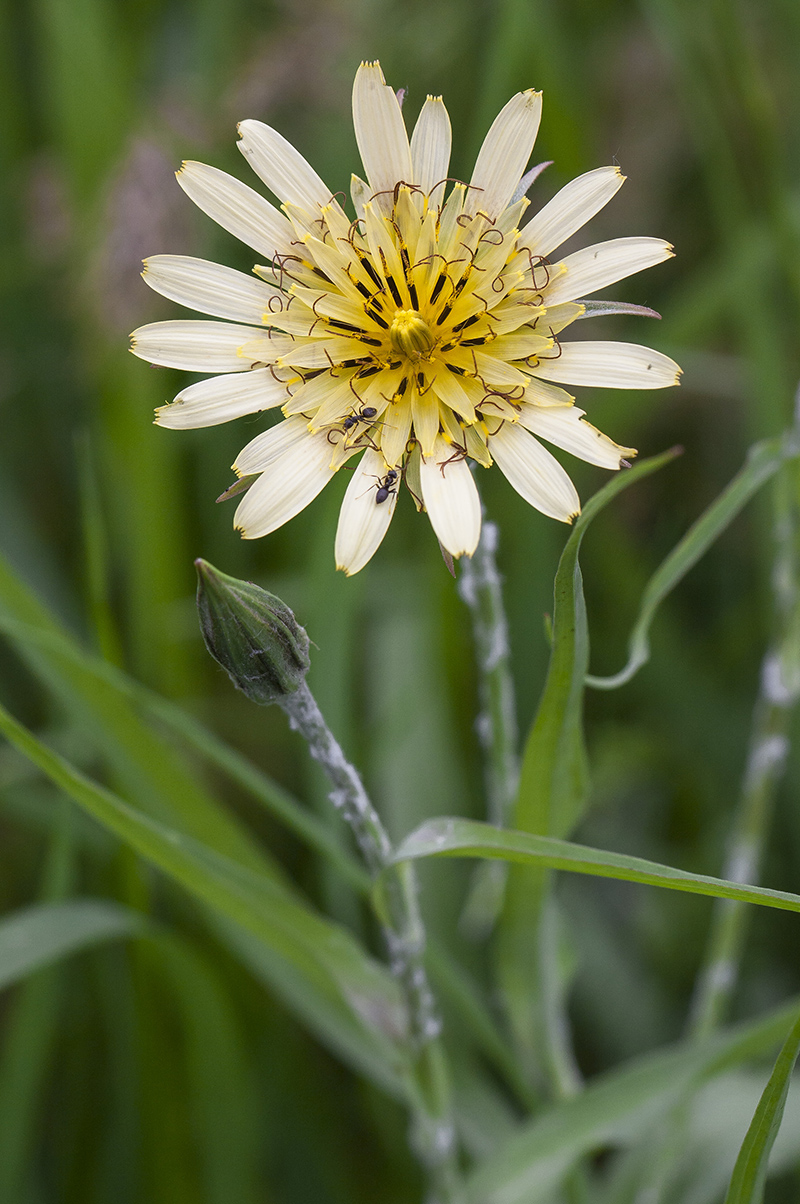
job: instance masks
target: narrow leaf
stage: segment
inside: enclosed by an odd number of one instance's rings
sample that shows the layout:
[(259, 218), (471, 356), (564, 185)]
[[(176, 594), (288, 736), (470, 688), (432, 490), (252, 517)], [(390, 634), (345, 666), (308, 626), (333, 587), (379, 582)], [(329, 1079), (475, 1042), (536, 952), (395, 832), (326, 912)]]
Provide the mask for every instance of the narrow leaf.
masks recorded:
[[(583, 732), (583, 699), (589, 655), (589, 638), (578, 554), (584, 534), (595, 517), (618, 493), (675, 458), (674, 450), (641, 462), (616, 476), (589, 501), (574, 526), (560, 559), (555, 581), (552, 652), (542, 698), (524, 750), (517, 799), (511, 814), (511, 826), (524, 831), (559, 837), (568, 835), (580, 816), (589, 786)], [(541, 911), (548, 880), (540, 867), (513, 870), (509, 875), (503, 912), (498, 926), (499, 944), (498, 970), (503, 1001), (518, 1046), (528, 1051), (530, 1076), (542, 1050), (553, 1046), (542, 1030), (549, 1016), (544, 997), (557, 998), (562, 990), (558, 983), (546, 981), (558, 973), (539, 940)], [(563, 1066), (570, 1058), (566, 1048), (557, 1063)]]
[(59, 959), (105, 940), (123, 936), (140, 935), (145, 928), (141, 915), (110, 902), (90, 899), (72, 899), (64, 902), (35, 904), (6, 917), (0, 923), (0, 989), (17, 982), (31, 973)]
[(792, 1074), (800, 1049), (800, 1017), (798, 1017), (780, 1051), (772, 1073), (762, 1095), (738, 1156), (724, 1204), (761, 1204), (767, 1176), (769, 1157), (783, 1117)]
[(0, 611), (0, 630), (33, 655), (37, 652), (75, 666), (82, 676), (91, 677), (99, 686), (106, 687), (125, 700), (133, 702), (151, 719), (159, 722), (241, 786), (306, 843), (334, 864), (351, 884), (363, 894), (369, 890), (369, 878), (365, 871), (331, 834), (330, 827), (305, 807), (283, 787), (178, 705), (138, 682), (114, 665), (87, 652), (60, 631), (42, 629), (9, 617)]
[(514, 826), (526, 831), (563, 835), (570, 830), (580, 810), (586, 785), (585, 757), (582, 732), (583, 691), (589, 652), (587, 623), (578, 556), (583, 537), (594, 518), (622, 491), (674, 459), (678, 452), (674, 449), (645, 460), (631, 469), (621, 472), (589, 500), (575, 524), (560, 559), (555, 581), (552, 654), (544, 691), (524, 752), (518, 799), (514, 812)]
[(701, 1042), (685, 1042), (636, 1059), (591, 1081), (582, 1093), (549, 1109), (546, 1114), (524, 1124), (476, 1169), (467, 1184), (468, 1204), (536, 1204), (553, 1199), (552, 1193), (577, 1158), (606, 1146), (630, 1146), (648, 1132), (657, 1120), (697, 1086), (750, 1059), (763, 1055), (776, 1043), (797, 1011), (796, 999), (763, 1017), (722, 1031)]
[(604, 851), (558, 839), (498, 828), (483, 822), (444, 817), (426, 822), (407, 837), (395, 851), (394, 862), (429, 857), (463, 857), (494, 858), (523, 864), (641, 883), (700, 895), (740, 900), (777, 909), (800, 912), (800, 895), (782, 891), (738, 883), (693, 873), (632, 856)]
[(348, 931), (314, 913), (291, 889), (267, 873), (258, 873), (186, 835), (136, 811), (119, 797), (88, 779), (47, 747), (0, 706), (0, 731), (76, 802), (119, 837), (225, 919), (233, 921), (258, 940), (273, 958), (270, 969), (280, 983), (281, 964), (288, 966), (302, 996), (308, 996), (308, 1010), (321, 1024), (321, 1036), (328, 1037), (328, 1016), (332, 1035), (341, 1030), (343, 1019), (372, 1053), (373, 1061), (382, 1067), (381, 1082), (393, 1082), (398, 1053), (397, 1037), (404, 1031), (405, 1018), (396, 981), (382, 966), (368, 957)]
[(650, 658), (649, 630), (659, 606), (763, 485), (777, 472), (784, 462), (797, 457), (800, 452), (797, 432), (790, 430), (779, 437), (763, 441), (750, 447), (744, 467), (705, 511), (673, 549), (653, 575), (644, 590), (639, 612), (629, 640), (629, 657), (626, 666), (617, 674), (606, 677), (587, 675), (586, 684), (598, 689), (614, 689), (628, 682)]

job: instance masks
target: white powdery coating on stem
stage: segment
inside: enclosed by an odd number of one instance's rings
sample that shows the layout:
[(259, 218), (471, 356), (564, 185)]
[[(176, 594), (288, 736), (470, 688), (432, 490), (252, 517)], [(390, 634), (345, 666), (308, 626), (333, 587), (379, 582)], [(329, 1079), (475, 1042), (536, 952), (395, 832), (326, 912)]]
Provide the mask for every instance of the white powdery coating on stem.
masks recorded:
[(765, 698), (770, 704), (780, 707), (788, 707), (794, 704), (800, 696), (800, 682), (796, 681), (786, 682), (785, 677), (785, 667), (778, 653), (772, 652), (765, 657), (762, 667), (761, 684), (762, 692)]
[(341, 747), (329, 729), (310, 690), (304, 683), (296, 691), (282, 699), (280, 704), (289, 716), (291, 726), (302, 734), (308, 745), (311, 756), (321, 764), (333, 786), (329, 796), (335, 807), (342, 812), (350, 824), (363, 855), (371, 872), (377, 873), (387, 864), (391, 855), (391, 844), (382, 824), (367, 795), (359, 775), (346, 758)]
[[(279, 700), (292, 726), (307, 742), (311, 756), (321, 764), (333, 787), (328, 796), (351, 828), (370, 872), (375, 876), (391, 864), (392, 846), (384, 827), (367, 794), (359, 774), (348, 761), (341, 747), (329, 729), (308, 686), (304, 682), (297, 690)], [(441, 1023), (424, 966), (425, 932), (418, 909), (416, 876), (409, 865), (395, 867), (393, 880), (386, 885), (394, 904), (392, 926), (383, 928), (392, 971), (402, 983), (408, 1004), (413, 1028), (412, 1039), (417, 1049), (437, 1038), (441, 1030)]]
[(778, 734), (763, 737), (753, 745), (749, 756), (746, 773), (746, 788), (751, 790), (760, 787), (767, 778), (776, 774), (781, 770), (789, 752), (790, 744), (786, 736)]

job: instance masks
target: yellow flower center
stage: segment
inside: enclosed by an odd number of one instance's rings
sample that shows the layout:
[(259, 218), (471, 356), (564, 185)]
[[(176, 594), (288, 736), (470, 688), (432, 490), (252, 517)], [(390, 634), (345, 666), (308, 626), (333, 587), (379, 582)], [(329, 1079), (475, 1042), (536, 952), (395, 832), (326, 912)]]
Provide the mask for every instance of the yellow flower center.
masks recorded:
[(428, 325), (416, 310), (403, 310), (397, 309), (389, 331), (391, 343), (394, 350), (415, 361), (427, 357), (435, 345), (436, 340), (433, 333)]

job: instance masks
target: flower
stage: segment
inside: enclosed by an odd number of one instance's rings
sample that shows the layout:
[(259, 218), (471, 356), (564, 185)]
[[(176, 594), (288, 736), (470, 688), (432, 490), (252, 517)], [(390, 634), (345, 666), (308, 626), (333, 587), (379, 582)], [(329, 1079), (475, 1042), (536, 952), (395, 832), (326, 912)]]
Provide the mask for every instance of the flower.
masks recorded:
[[(617, 469), (633, 455), (587, 423), (563, 384), (653, 389), (676, 384), (681, 370), (666, 355), (642, 346), (610, 341), (560, 341), (564, 328), (592, 311), (580, 298), (673, 255), (667, 241), (642, 237), (612, 239), (559, 258), (553, 253), (608, 202), (625, 180), (617, 167), (601, 167), (570, 182), (524, 226), (525, 192), (536, 172), (524, 174), (541, 120), (541, 92), (517, 93), (500, 112), (484, 140), (469, 184), (448, 182), (451, 126), (441, 97), (427, 97), (409, 142), (399, 101), (376, 63), (362, 63), (354, 80), (353, 107), (355, 132), (367, 180), (352, 176), (353, 220), (300, 153), (270, 126), (250, 119), (239, 124), (240, 148), (256, 173), (281, 202), (282, 212), (239, 180), (211, 166), (186, 161), (176, 177), (184, 190), (203, 211), (267, 260), (251, 276), (200, 259), (160, 254), (144, 261), (144, 279), (153, 289), (187, 307), (228, 321), (164, 321), (144, 326), (132, 334), (133, 353), (155, 364), (216, 374), (189, 387), (157, 411), (156, 422), (174, 429), (208, 426), (280, 406), (284, 419), (250, 441), (232, 466), (247, 490), (233, 520), (246, 539), (272, 533), (306, 507), (340, 468), (359, 455), (342, 503), (335, 547), (337, 565), (351, 575), (366, 565), (386, 533), (403, 483), (428, 516), (442, 547), (454, 557), (473, 554), (480, 535), (481, 507), (469, 461), (488, 468), (494, 461), (523, 498), (546, 515), (569, 523), (580, 511), (579, 497), (566, 471), (536, 436), (603, 468)], [(635, 309), (608, 303), (603, 312)]]

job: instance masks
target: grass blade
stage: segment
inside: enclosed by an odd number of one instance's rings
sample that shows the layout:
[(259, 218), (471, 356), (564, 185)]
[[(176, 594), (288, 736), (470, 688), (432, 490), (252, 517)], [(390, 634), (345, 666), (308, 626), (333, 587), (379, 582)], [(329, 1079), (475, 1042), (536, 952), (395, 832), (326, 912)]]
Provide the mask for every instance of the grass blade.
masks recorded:
[[(589, 655), (589, 636), (578, 555), (584, 534), (593, 520), (617, 494), (669, 462), (678, 454), (673, 450), (643, 461), (618, 475), (590, 499), (573, 528), (560, 559), (555, 581), (552, 653), (543, 694), (524, 749), (517, 798), (511, 813), (511, 826), (520, 830), (559, 838), (570, 834), (583, 808), (588, 786), (583, 730), (583, 699)], [(574, 1075), (564, 1072), (573, 1063), (565, 1026), (544, 1001), (561, 998), (564, 985), (557, 981), (559, 974), (540, 937), (541, 918), (548, 881), (542, 865), (511, 870), (499, 930), (498, 973), (506, 1011), (529, 1078), (537, 1077), (539, 1060), (556, 1094), (565, 1094), (574, 1088)]]
[(785, 1031), (786, 1023), (797, 1015), (796, 999), (764, 1017), (717, 1033), (714, 1037), (699, 1043), (683, 1042), (673, 1047), (637, 1059), (592, 1081), (581, 1095), (555, 1106), (544, 1116), (526, 1124), (483, 1162), (467, 1183), (469, 1204), (532, 1204), (551, 1199), (554, 1188), (577, 1159), (605, 1145), (631, 1145), (684, 1093), (737, 1065), (765, 1053)]
[(780, 1052), (771, 1075), (762, 1095), (738, 1156), (724, 1204), (761, 1204), (767, 1175), (769, 1157), (782, 1120), (793, 1070), (800, 1050), (800, 1018), (798, 1016)]
[(739, 900), (783, 910), (800, 912), (800, 895), (696, 874), (636, 857), (600, 850), (558, 839), (498, 828), (481, 822), (444, 817), (427, 822), (410, 834), (395, 851), (394, 861), (433, 857), (473, 857), (505, 860), (522, 864), (635, 882), (701, 895)]
[(116, 666), (87, 652), (62, 632), (41, 629), (8, 617), (0, 612), (0, 630), (21, 647), (29, 649), (31, 655), (44, 654), (73, 665), (82, 676), (89, 675), (101, 686), (107, 687), (126, 701), (134, 702), (148, 717), (159, 722), (180, 738), (192, 749), (229, 776), (311, 847), (330, 860), (350, 883), (363, 895), (369, 891), (369, 875), (338, 842), (325, 822), (305, 807), (285, 789), (178, 705), (138, 682)]
[(0, 989), (14, 984), (32, 972), (64, 957), (105, 940), (121, 936), (140, 935), (143, 930), (143, 918), (136, 913), (111, 902), (91, 899), (73, 899), (62, 902), (35, 904), (4, 918), (0, 923)]
[(0, 729), (13, 744), (80, 805), (116, 835), (221, 916), (244, 928), (278, 959), (278, 966), (288, 963), (322, 1028), (322, 1036), (334, 1039), (344, 1020), (355, 1030), (378, 1064), (383, 1063), (384, 1079), (392, 1082), (399, 1055), (395, 1037), (402, 1032), (405, 1022), (397, 984), (388, 971), (367, 956), (349, 932), (315, 914), (293, 891), (267, 873), (257, 873), (198, 841), (139, 812), (111, 792), (98, 786), (45, 746), (0, 707)]
[(669, 554), (653, 575), (644, 590), (639, 613), (630, 636), (628, 663), (617, 674), (606, 677), (587, 675), (585, 684), (598, 689), (615, 689), (627, 683), (649, 659), (649, 630), (659, 606), (766, 482), (771, 479), (784, 463), (800, 454), (797, 431), (791, 430), (779, 437), (763, 441), (750, 448), (745, 464), (725, 489), (704, 512)]

